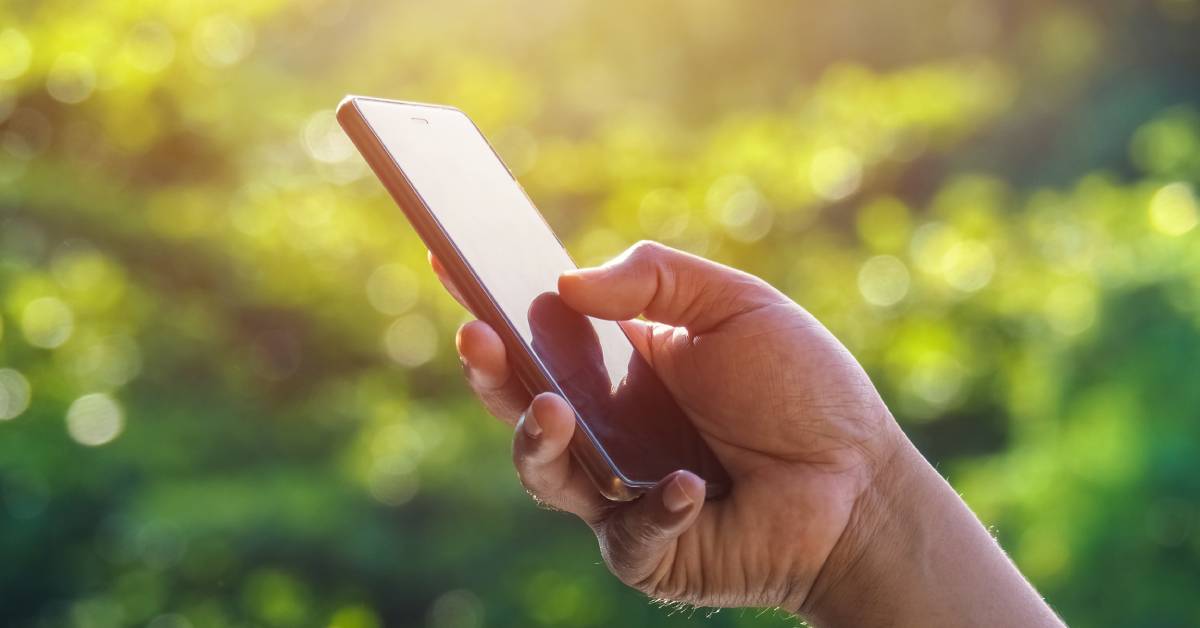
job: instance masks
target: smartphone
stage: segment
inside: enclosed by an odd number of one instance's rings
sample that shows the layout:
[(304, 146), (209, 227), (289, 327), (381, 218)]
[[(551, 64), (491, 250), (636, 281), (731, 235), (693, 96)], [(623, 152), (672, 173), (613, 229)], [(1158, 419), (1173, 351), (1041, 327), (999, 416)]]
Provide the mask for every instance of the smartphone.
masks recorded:
[(619, 323), (584, 316), (570, 309), (557, 297), (557, 279), (562, 272), (576, 267), (568, 253), (504, 163), (467, 115), (453, 107), (348, 95), (337, 108), (337, 120), (401, 209), (426, 246), (440, 261), (475, 315), (492, 326), (503, 339), (512, 368), (531, 395), (551, 391), (564, 397), (576, 414), (577, 426), (569, 450), (602, 494), (616, 501), (632, 500), (677, 469), (691, 470), (706, 481), (708, 498), (719, 497), (728, 490), (729, 477), (689, 419), (630, 341)]

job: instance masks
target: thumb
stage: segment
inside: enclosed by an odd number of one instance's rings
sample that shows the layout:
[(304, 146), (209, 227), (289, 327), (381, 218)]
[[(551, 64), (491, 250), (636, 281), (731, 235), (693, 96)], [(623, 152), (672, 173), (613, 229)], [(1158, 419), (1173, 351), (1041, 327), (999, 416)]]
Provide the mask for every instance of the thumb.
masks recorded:
[(642, 241), (603, 266), (569, 271), (560, 276), (558, 286), (561, 297), (572, 309), (584, 314), (610, 320), (627, 320), (642, 315), (653, 321), (687, 328), (694, 333), (705, 332), (734, 316), (765, 305), (788, 302), (788, 298), (755, 276), (654, 242)]
[(704, 505), (705, 495), (705, 482), (695, 474), (685, 471), (678, 471), (669, 475), (639, 499), (615, 510), (605, 519), (594, 525), (604, 558), (611, 571), (623, 582), (651, 596), (658, 596), (665, 572), (663, 561), (667, 560), (672, 546), (697, 520)]

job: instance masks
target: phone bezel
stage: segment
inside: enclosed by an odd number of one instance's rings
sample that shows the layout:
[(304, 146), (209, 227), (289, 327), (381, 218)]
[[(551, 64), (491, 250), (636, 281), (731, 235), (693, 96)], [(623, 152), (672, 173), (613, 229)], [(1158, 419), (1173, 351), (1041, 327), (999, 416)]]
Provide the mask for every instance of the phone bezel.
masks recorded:
[[(578, 428), (574, 433), (570, 449), (598, 489), (611, 501), (633, 500), (658, 482), (632, 480), (625, 475), (595, 436), (587, 422), (561, 390), (533, 350), (528, 346), (467, 262), (446, 231), (386, 148), (356, 104), (361, 101), (373, 101), (415, 108), (450, 110), (459, 113), (471, 123), (528, 200), (528, 195), (475, 123), (463, 112), (455, 107), (352, 95), (344, 98), (336, 110), (337, 120), (404, 213), (421, 239), (443, 265), (473, 313), (496, 329), (509, 351), (510, 360), (523, 384), (532, 396), (544, 392), (555, 392), (567, 400), (576, 416)], [(727, 485), (706, 479), (708, 496), (717, 497), (726, 491)], [(566, 250), (555, 233), (556, 242)], [(545, 224), (545, 218), (538, 211), (538, 216)]]

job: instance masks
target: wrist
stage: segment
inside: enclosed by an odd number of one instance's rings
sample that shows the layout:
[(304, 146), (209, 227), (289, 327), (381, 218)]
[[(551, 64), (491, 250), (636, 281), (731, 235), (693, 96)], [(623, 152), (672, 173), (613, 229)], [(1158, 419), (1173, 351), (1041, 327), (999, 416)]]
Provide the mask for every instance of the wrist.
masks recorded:
[(892, 455), (880, 468), (852, 509), (850, 521), (797, 612), (819, 626), (983, 626), (1006, 625), (1061, 627), (1062, 623), (1023, 577), (963, 501), (905, 437)]
[(874, 475), (856, 501), (846, 527), (797, 612), (820, 625), (868, 625), (876, 623), (890, 624), (895, 617), (893, 605), (902, 596), (906, 580), (900, 568), (911, 569), (920, 558), (918, 549), (938, 534), (933, 528), (938, 521), (939, 490), (950, 490), (907, 438), (901, 434), (891, 454), (875, 471)]

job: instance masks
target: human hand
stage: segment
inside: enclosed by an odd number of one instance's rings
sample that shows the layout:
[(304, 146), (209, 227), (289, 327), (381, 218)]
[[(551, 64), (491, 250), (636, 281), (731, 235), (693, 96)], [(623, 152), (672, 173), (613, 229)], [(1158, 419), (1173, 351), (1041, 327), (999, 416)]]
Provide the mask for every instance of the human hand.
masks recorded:
[[(579, 313), (624, 322), (634, 343), (682, 407), (732, 477), (732, 490), (726, 499), (705, 503), (703, 482), (690, 472), (676, 472), (643, 498), (628, 504), (604, 500), (566, 450), (576, 424), (570, 407), (558, 396), (546, 393), (532, 400), (510, 371), (501, 339), (486, 323), (467, 323), (458, 333), (458, 347), (472, 387), (493, 414), (510, 423), (520, 422), (514, 438), (514, 460), (523, 484), (541, 502), (578, 515), (594, 529), (607, 564), (620, 579), (651, 596), (702, 605), (800, 607), (849, 524), (860, 496), (870, 487), (905, 439), (863, 370), (845, 348), (805, 310), (766, 283), (745, 273), (653, 243), (642, 243), (603, 267), (564, 274), (558, 286), (563, 301)], [(434, 266), (452, 294), (459, 294), (435, 260)], [(643, 314), (651, 322), (631, 320)]]

